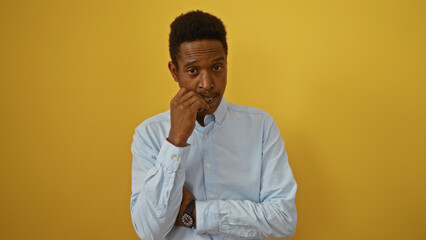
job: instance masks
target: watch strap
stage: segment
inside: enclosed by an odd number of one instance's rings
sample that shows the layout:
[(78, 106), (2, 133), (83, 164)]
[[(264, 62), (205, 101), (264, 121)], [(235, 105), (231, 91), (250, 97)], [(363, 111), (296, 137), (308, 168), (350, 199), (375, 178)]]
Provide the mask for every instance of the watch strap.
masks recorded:
[(190, 215), (191, 217), (193, 212), (193, 211), (195, 207), (195, 200), (191, 200), (190, 203), (189, 203), (184, 211), (186, 213)]

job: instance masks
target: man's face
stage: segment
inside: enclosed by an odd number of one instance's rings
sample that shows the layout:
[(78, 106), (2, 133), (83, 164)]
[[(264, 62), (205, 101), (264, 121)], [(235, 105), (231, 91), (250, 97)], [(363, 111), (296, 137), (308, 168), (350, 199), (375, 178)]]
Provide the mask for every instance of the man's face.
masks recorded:
[(173, 63), (169, 62), (169, 68), (173, 77), (179, 84), (180, 88), (184, 87), (194, 91), (201, 95), (209, 105), (210, 108), (198, 113), (199, 116), (208, 115), (215, 112), (221, 101), (226, 88), (227, 76), (227, 64), (225, 52), (221, 42), (217, 40), (199, 40), (201, 41), (186, 42), (181, 44), (178, 59), (178, 66), (175, 66)]

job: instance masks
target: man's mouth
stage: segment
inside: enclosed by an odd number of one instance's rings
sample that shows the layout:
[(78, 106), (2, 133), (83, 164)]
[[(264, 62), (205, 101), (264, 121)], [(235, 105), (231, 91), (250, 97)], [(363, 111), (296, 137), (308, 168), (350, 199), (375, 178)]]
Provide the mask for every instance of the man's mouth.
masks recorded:
[(204, 100), (209, 104), (214, 101), (214, 100), (216, 97), (217, 96), (213, 96), (209, 97), (203, 96)]

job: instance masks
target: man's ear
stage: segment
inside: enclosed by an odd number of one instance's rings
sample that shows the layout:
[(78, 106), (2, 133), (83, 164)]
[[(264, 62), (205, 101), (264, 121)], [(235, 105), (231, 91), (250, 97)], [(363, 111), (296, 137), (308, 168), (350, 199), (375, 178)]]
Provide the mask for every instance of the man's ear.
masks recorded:
[(175, 82), (178, 82), (178, 78), (177, 73), (178, 70), (176, 65), (171, 61), (168, 62), (168, 67), (171, 74)]

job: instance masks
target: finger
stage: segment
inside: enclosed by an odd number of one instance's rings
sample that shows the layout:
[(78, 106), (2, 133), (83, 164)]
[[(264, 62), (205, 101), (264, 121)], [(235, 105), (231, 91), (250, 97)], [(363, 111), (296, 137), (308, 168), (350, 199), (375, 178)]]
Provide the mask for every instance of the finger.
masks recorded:
[(203, 104), (204, 108), (204, 109), (208, 109), (209, 107), (209, 105), (203, 96), (196, 92), (195, 93), (201, 100)]
[(188, 90), (187, 93), (186, 93), (178, 99), (176, 99), (179, 103), (183, 103), (194, 96), (195, 95), (197, 96), (206, 103), (207, 103), (203, 97), (198, 93), (197, 92), (192, 90)]
[(195, 91), (195, 95), (199, 97), (204, 106), (205, 109), (208, 109), (209, 107), (209, 105), (203, 96), (196, 92)]
[(201, 104), (201, 107), (206, 108), (208, 108), (208, 104), (207, 103), (203, 98), (198, 95), (195, 95), (194, 93), (194, 95), (190, 97), (187, 101), (186, 101), (182, 103), (187, 107), (189, 107), (198, 102), (197, 106)]
[(188, 90), (186, 88), (182, 87), (173, 98), (172, 97), (171, 104), (172, 104), (176, 105), (179, 101), (180, 98), (186, 93), (187, 93)]
[(205, 103), (204, 99), (196, 98), (194, 102), (189, 106), (190, 109), (194, 111), (200, 112), (204, 111), (204, 110), (209, 108), (208, 104), (206, 103)]
[(173, 98), (173, 100), (179, 99), (181, 97), (185, 94), (186, 94), (188, 90), (185, 88), (183, 87), (180, 89), (179, 90)]
[(188, 89), (184, 87), (182, 87), (177, 93), (174, 98), (176, 98), (174, 99), (180, 98), (188, 92)]
[(178, 99), (176, 99), (178, 102), (183, 103), (187, 101), (189, 99), (195, 95), (197, 95), (197, 93), (195, 91), (189, 90), (187, 92)]
[(209, 109), (209, 105), (205, 99), (199, 95), (198, 95), (200, 100), (201, 100), (202, 107), (203, 109), (201, 111), (204, 109)]

